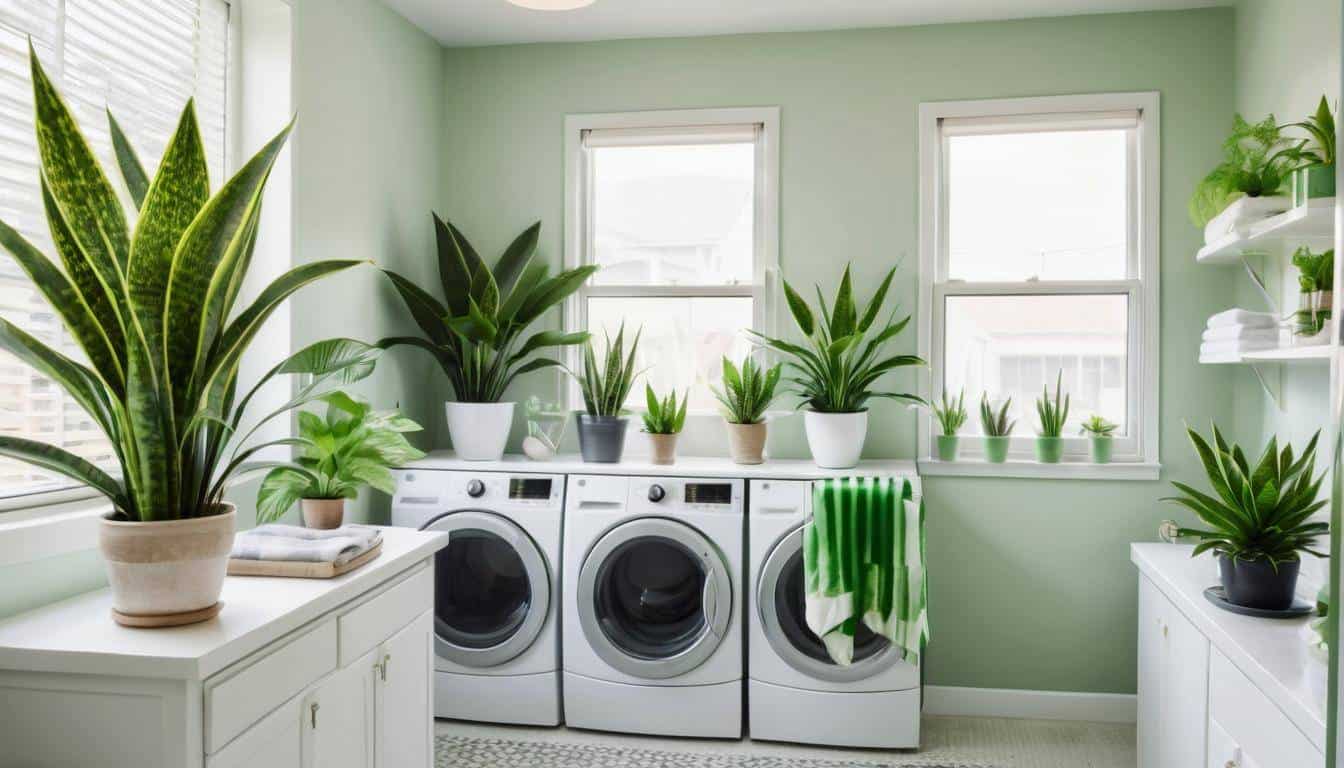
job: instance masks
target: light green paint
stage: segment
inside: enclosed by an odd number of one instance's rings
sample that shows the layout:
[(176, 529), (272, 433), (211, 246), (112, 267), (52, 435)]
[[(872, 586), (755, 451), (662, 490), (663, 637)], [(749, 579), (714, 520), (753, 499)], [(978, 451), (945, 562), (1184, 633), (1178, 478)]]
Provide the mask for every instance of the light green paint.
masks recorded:
[[(905, 308), (915, 308), (917, 249), (917, 105), (922, 101), (1115, 91), (1162, 92), (1162, 445), (1165, 477), (1193, 478), (1198, 471), (1181, 437), (1180, 420), (1230, 419), (1232, 398), (1221, 371), (1195, 365), (1199, 327), (1233, 290), (1232, 274), (1196, 269), (1192, 256), (1201, 239), (1184, 215), (1187, 192), (1218, 156), (1218, 144), (1234, 106), (1233, 14), (1215, 10), (888, 29), (448, 50), (444, 59), (445, 103), (442, 208), (488, 252), (496, 252), (531, 219), (544, 220), (541, 254), (559, 264), (563, 210), (562, 122), (565, 114), (648, 109), (777, 105), (781, 107), (781, 268), (790, 282), (834, 288), (842, 261), (853, 260), (858, 285), (872, 285), (892, 263), (905, 258), (896, 293)], [(1154, 539), (1157, 523), (1176, 511), (1158, 503), (1166, 483), (927, 478), (932, 637), (927, 682), (940, 685), (1123, 692), (1134, 691), (1136, 580), (1128, 560), (1128, 542)], [(866, 449), (867, 456), (909, 458), (915, 453), (914, 416), (896, 408), (878, 406)], [(797, 417), (772, 424), (774, 455), (807, 455)], [(907, 331), (896, 345), (913, 352), (916, 335)], [(538, 378), (530, 387), (551, 392), (554, 382)], [(913, 375), (896, 382), (913, 387)]]

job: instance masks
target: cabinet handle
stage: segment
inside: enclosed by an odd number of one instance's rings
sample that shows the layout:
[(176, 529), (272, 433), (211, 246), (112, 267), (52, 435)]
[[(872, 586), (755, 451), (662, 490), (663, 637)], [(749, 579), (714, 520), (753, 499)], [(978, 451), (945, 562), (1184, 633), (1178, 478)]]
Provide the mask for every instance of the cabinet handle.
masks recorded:
[(385, 654), (380, 665), (380, 674), (382, 682), (386, 682), (387, 678), (387, 668), (391, 658), (391, 654)]
[(1169, 632), (1169, 626), (1163, 623), (1162, 628), (1163, 637), (1167, 637)]
[(310, 703), (310, 709), (311, 727), (315, 730), (317, 727), (317, 713), (320, 707), (317, 702)]

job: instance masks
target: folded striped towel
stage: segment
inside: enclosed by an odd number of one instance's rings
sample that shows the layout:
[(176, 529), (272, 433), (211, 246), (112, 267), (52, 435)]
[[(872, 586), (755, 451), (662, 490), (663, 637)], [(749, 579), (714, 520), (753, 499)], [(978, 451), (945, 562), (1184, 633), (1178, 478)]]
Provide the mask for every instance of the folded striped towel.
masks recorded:
[(852, 663), (855, 631), (859, 621), (898, 647), (908, 661), (917, 662), (929, 635), (926, 610), (926, 584), (924, 562), (924, 514), (922, 502), (913, 502), (910, 482), (885, 478), (838, 478), (814, 482), (812, 518), (804, 529), (805, 614), (808, 627), (822, 640), (832, 661), (844, 667)]
[(1278, 320), (1272, 313), (1256, 312), (1237, 308), (1224, 311), (1211, 316), (1207, 323), (1207, 328), (1215, 328), (1232, 325), (1238, 325), (1250, 327), (1271, 328), (1278, 326)]
[(1279, 334), (1279, 329), (1254, 326), (1234, 325), (1207, 328), (1202, 335), (1203, 341), (1210, 342), (1233, 341), (1268, 341), (1277, 345)]
[(237, 559), (294, 562), (326, 562), (342, 565), (365, 553), (381, 542), (381, 532), (375, 527), (350, 524), (335, 529), (321, 530), (281, 524), (269, 524), (236, 534), (231, 558)]

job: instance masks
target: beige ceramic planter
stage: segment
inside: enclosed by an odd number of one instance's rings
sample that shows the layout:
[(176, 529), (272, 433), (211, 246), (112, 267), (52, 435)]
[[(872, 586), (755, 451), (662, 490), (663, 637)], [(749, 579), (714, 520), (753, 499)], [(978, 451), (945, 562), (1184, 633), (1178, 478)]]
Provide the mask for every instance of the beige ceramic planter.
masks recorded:
[(767, 433), (767, 426), (765, 420), (752, 424), (726, 423), (729, 439), (730, 455), (735, 463), (747, 465), (761, 464), (763, 460), (763, 454)]
[(316, 529), (332, 529), (340, 527), (343, 521), (345, 499), (315, 499), (303, 498), (301, 502), (302, 517), (305, 527)]
[(676, 445), (679, 434), (660, 434), (646, 433), (650, 441), (651, 449), (651, 463), (661, 465), (670, 465), (675, 463), (676, 453)]
[(105, 517), (101, 520), (99, 544), (106, 566), (115, 612), (127, 617), (163, 616), (204, 612), (218, 603), (233, 541), (236, 514), (234, 504), (219, 504), (220, 513), (206, 517), (177, 520), (142, 522), (119, 521)]

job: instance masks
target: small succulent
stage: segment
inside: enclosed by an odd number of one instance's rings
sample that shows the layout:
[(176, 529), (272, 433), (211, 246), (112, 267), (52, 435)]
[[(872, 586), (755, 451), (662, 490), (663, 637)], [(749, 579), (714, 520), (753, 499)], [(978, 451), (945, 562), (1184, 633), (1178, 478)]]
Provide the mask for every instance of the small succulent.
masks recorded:
[(1112, 437), (1114, 432), (1119, 428), (1119, 425), (1108, 421), (1099, 415), (1094, 414), (1080, 425), (1080, 434), (1089, 434), (1096, 437)]
[(646, 385), (646, 401), (647, 409), (643, 417), (645, 431), (650, 434), (672, 435), (680, 433), (686, 420), (689, 392), (678, 405), (677, 395), (674, 390), (660, 400), (650, 385)]
[(980, 407), (980, 415), (982, 430), (985, 436), (992, 437), (1005, 437), (1011, 435), (1016, 423), (1015, 419), (1009, 422), (1008, 415), (1012, 401), (1011, 397), (1007, 399), (997, 413), (993, 409), (987, 395), (983, 395)]

